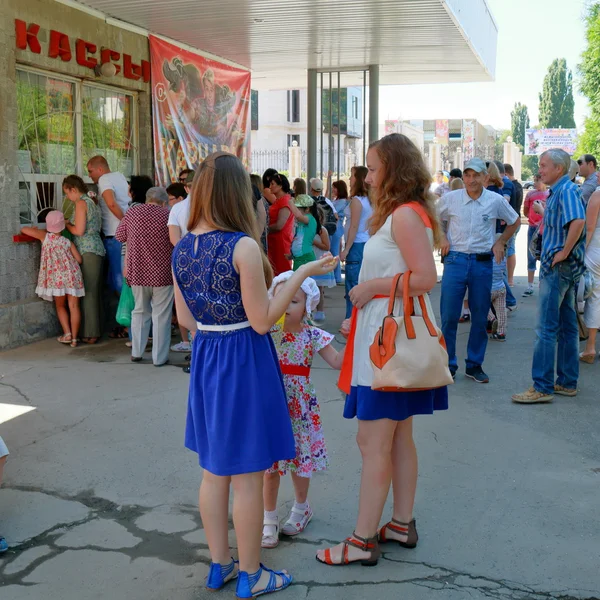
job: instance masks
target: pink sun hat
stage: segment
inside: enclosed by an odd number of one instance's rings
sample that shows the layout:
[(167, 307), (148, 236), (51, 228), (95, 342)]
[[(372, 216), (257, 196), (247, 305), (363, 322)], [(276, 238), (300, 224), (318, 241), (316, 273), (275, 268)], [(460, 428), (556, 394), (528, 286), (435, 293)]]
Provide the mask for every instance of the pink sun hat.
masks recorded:
[(64, 215), (61, 211), (55, 210), (48, 213), (46, 217), (46, 228), (48, 232), (53, 233), (60, 233), (64, 230), (65, 226), (65, 222)]

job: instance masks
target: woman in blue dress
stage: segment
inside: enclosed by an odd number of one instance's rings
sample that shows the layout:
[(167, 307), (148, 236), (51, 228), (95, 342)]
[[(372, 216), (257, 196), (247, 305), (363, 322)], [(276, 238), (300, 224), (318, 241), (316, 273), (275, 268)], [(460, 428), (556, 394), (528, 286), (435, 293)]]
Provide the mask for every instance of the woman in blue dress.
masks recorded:
[[(275, 462), (295, 458), (295, 445), (282, 378), (275, 349), (268, 332), (285, 311), (306, 277), (332, 272), (337, 261), (329, 255), (301, 267), (272, 301), (268, 299), (267, 290), (272, 278), (271, 266), (259, 245), (259, 234), (253, 210), (250, 179), (239, 158), (227, 153), (217, 151), (203, 162), (195, 178), (191, 198), (189, 233), (179, 242), (173, 254), (176, 305), (179, 322), (189, 329), (197, 329), (193, 347), (185, 445), (197, 453), (204, 472), (199, 495), (200, 512), (211, 555), (211, 564), (206, 584), (208, 589), (219, 589), (237, 577), (237, 597), (246, 598), (287, 588), (293, 579), (284, 571), (274, 572), (259, 563), (263, 522), (263, 472)], [(233, 518), (238, 546), (239, 564), (231, 558), (228, 540), (228, 512), (230, 483), (234, 489)]]

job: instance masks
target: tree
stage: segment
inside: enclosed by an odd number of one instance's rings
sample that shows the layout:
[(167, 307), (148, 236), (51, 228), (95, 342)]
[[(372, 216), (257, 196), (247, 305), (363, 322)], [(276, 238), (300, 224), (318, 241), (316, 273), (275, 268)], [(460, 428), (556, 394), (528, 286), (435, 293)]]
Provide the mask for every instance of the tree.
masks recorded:
[(586, 34), (587, 46), (582, 55), (582, 62), (577, 66), (581, 77), (580, 91), (588, 98), (590, 113), (585, 121), (583, 133), (580, 134), (578, 142), (578, 154), (590, 153), (596, 156), (600, 155), (600, 2), (596, 1), (590, 5), (586, 19)]
[(504, 162), (504, 143), (507, 141), (508, 137), (512, 135), (511, 131), (507, 129), (497, 131), (497, 135), (495, 143), (494, 153), (493, 160), (499, 160)]
[(522, 152), (524, 148), (525, 134), (526, 129), (530, 127), (530, 121), (527, 106), (522, 104), (520, 102), (515, 104), (513, 109), (511, 112), (511, 128), (513, 140), (519, 147)]
[(575, 128), (572, 73), (567, 67), (566, 59), (555, 59), (550, 66), (544, 79), (543, 90), (539, 97), (540, 101), (539, 112), (540, 128)]

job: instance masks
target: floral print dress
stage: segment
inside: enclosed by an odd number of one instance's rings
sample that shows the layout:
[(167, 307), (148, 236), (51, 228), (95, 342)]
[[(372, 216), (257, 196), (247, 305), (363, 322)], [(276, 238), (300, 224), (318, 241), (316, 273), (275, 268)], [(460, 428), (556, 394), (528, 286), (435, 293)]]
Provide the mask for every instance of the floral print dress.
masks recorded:
[(71, 252), (71, 241), (57, 233), (47, 232), (42, 247), (37, 287), (35, 291), (42, 299), (53, 302), (53, 297), (69, 295), (82, 298), (85, 294), (83, 280), (80, 267)]
[[(310, 477), (313, 472), (326, 470), (328, 466), (328, 459), (321, 421), (319, 403), (309, 374), (314, 355), (332, 342), (335, 336), (316, 327), (306, 325), (297, 333), (285, 332), (280, 325), (276, 325), (271, 332), (280, 362), (296, 446), (296, 456), (293, 460), (279, 461), (267, 472), (284, 475), (288, 470), (302, 477)], [(306, 371), (302, 374), (290, 374), (291, 371), (299, 372)]]

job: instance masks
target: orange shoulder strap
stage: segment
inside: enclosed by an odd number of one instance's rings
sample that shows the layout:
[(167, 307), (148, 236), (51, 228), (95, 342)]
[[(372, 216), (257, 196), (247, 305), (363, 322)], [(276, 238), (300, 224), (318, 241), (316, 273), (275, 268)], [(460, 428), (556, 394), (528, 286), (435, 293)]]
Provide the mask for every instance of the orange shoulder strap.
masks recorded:
[(404, 206), (409, 207), (415, 211), (419, 215), (423, 221), (426, 228), (432, 229), (431, 219), (430, 218), (426, 211), (420, 203), (415, 201), (414, 201), (401, 205)]

